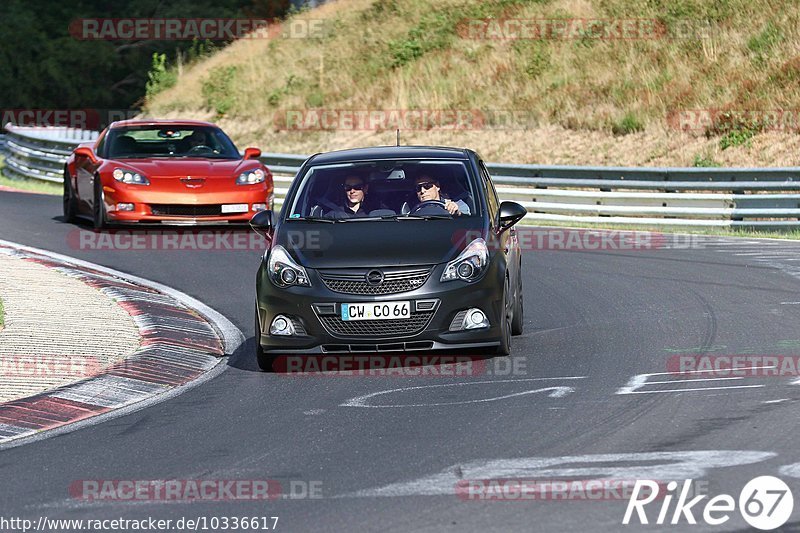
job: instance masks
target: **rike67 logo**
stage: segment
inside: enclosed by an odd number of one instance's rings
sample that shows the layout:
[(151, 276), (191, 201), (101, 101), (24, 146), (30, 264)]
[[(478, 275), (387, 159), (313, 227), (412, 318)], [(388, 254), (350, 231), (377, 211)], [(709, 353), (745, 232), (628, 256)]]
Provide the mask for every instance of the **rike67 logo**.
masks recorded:
[[(661, 505), (652, 506), (659, 509), (654, 523), (658, 525), (670, 524), (675, 525), (685, 523), (694, 525), (698, 523), (695, 514), (701, 515), (702, 519), (706, 524), (714, 526), (725, 524), (737, 508), (737, 502), (732, 495), (724, 494), (717, 495), (700, 505), (708, 496), (704, 494), (689, 499), (692, 492), (692, 480), (686, 479), (680, 489), (677, 481), (672, 481), (665, 486), (654, 481), (637, 480), (624, 515), (622, 523), (626, 525), (630, 524), (632, 519), (638, 519), (639, 524), (649, 524), (653, 518), (652, 511), (649, 517), (645, 507), (657, 500)], [(748, 482), (741, 491), (738, 498), (738, 510), (742, 517), (751, 527), (761, 530), (774, 530), (787, 522), (793, 510), (793, 496), (787, 484), (774, 476), (760, 476)], [(674, 508), (671, 504), (676, 499)]]

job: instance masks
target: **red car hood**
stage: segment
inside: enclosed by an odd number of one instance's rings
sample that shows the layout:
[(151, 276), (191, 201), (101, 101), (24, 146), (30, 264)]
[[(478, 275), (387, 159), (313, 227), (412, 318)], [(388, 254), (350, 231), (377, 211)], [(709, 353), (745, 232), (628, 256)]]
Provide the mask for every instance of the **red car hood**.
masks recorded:
[(148, 178), (181, 177), (216, 178), (227, 178), (234, 177), (243, 171), (261, 167), (260, 162), (253, 160), (244, 160), (188, 158), (174, 158), (152, 159), (125, 159), (109, 161), (111, 165), (129, 168), (140, 173)]

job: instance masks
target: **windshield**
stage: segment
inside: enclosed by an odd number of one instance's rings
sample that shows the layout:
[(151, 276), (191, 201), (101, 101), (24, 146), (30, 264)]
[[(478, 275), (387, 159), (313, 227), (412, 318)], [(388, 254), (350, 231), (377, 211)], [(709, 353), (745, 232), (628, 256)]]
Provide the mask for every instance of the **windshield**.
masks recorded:
[(287, 219), (313, 219), (357, 221), (391, 219), (402, 217), (417, 218), (445, 218), (477, 216), (476, 194), (465, 161), (447, 160), (402, 160), (398, 161), (379, 161), (313, 166), (304, 173), (287, 215)]
[(242, 158), (232, 141), (219, 128), (207, 126), (192, 126), (184, 125), (168, 126), (161, 125), (157, 126), (137, 126), (111, 129), (105, 142), (108, 147), (108, 159), (122, 159), (160, 157), (186, 157), (228, 159), (237, 159)]

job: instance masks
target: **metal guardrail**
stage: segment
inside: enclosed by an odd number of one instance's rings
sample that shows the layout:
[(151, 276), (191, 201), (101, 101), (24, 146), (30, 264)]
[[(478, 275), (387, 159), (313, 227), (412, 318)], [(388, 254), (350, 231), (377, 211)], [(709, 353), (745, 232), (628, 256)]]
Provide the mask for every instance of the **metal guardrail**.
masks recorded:
[[(675, 226), (758, 227), (764, 229), (800, 229), (800, 168), (673, 168), (595, 167), (486, 163), (501, 199), (516, 201), (528, 209), (527, 219), (537, 221), (578, 222)], [(291, 154), (267, 153), (260, 159), (275, 173), (295, 174), (307, 156)]]
[(63, 169), (65, 161), (75, 147), (84, 142), (90, 142), (98, 137), (99, 132), (67, 128), (45, 127), (22, 127), (5, 125), (7, 132), (5, 136), (6, 154), (3, 172), (10, 177), (32, 179), (61, 183), (63, 179)]
[[(671, 168), (593, 167), (507, 164), (487, 163), (501, 199), (517, 201), (528, 209), (527, 220), (545, 221), (675, 226), (753, 227), (764, 229), (800, 229), (800, 168)], [(50, 128), (23, 128), (8, 126), (5, 172), (11, 176), (61, 182), (66, 158), (74, 147), (96, 137), (98, 133)], [(307, 156), (296, 154), (264, 153), (260, 159), (274, 173), (276, 204), (280, 205), (292, 180)]]

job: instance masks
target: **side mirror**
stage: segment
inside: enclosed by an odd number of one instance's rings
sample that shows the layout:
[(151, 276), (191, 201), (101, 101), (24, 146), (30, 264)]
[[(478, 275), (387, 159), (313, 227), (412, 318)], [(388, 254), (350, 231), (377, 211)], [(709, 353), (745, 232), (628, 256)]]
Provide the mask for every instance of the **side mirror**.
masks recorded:
[(244, 150), (244, 154), (243, 158), (246, 160), (252, 159), (256, 159), (260, 157), (262, 153), (260, 149), (252, 147), (249, 147)]
[(252, 229), (257, 233), (269, 239), (274, 228), (272, 219), (273, 215), (273, 211), (269, 210), (265, 210), (256, 213), (251, 219), (249, 223)]
[(98, 160), (93, 151), (90, 147), (83, 146), (75, 149), (74, 154), (78, 156), (89, 158), (92, 163), (95, 164), (99, 161)]
[(500, 223), (499, 231), (504, 231), (510, 228), (527, 215), (527, 209), (518, 203), (510, 201), (505, 201), (501, 203), (499, 210), (499, 225)]

